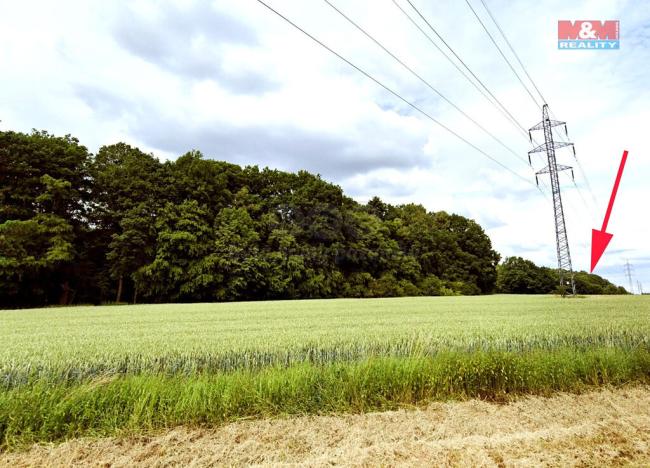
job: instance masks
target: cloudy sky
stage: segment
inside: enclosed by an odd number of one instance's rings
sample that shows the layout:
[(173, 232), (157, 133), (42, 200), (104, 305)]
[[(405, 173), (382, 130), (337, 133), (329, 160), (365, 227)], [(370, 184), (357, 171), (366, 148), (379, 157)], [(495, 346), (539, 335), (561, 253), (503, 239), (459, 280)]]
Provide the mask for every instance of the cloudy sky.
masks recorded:
[[(124, 141), (169, 160), (191, 149), (200, 149), (207, 157), (292, 171), (306, 169), (338, 184), (361, 203), (375, 194), (392, 203), (417, 202), (432, 210), (444, 210), (472, 217), (482, 224), (503, 256), (520, 255), (549, 266), (556, 265), (552, 205), (535, 187), (533, 171), (524, 161), (531, 147), (525, 136), (479, 93), (390, 0), (330, 0), (466, 114), (502, 141), (504, 147), (407, 71), (322, 0), (268, 0), (268, 4), (520, 176), (511, 173), (414, 110), (291, 27), (255, 0), (193, 1), (115, 1), (3, 2), (0, 26), (0, 129), (26, 131), (35, 128), (78, 137), (93, 153), (102, 145)], [(650, 264), (648, 198), (650, 99), (650, 1), (614, 0), (563, 1), (485, 0), (556, 116), (568, 122), (569, 138), (575, 143), (581, 171), (570, 150), (558, 150), (558, 162), (576, 167), (577, 191), (567, 173), (561, 175), (570, 243), (576, 270), (589, 268), (591, 227), (600, 227), (622, 151), (627, 148), (630, 155), (608, 231), (615, 235), (596, 272), (627, 286), (622, 267), (627, 258), (635, 266), (635, 276), (650, 292)], [(523, 127), (529, 128), (541, 120), (541, 114), (463, 0), (411, 1)], [(558, 51), (557, 20), (620, 19), (621, 49), (610, 51)], [(517, 65), (479, 0), (469, 0), (513, 64)], [(396, 1), (425, 28), (406, 0)], [(546, 165), (542, 156), (533, 157), (535, 171)]]

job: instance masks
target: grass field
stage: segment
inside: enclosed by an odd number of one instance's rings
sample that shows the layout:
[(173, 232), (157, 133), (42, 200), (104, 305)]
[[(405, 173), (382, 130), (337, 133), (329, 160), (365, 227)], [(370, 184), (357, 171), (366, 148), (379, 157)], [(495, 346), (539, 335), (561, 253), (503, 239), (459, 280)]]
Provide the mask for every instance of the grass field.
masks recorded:
[(567, 300), (545, 296), (489, 296), (347, 300), (56, 308), (0, 312), (0, 446), (11, 447), (34, 441), (59, 439), (82, 435), (148, 430), (184, 424), (211, 425), (240, 418), (266, 415), (385, 409), (437, 399), (479, 397), (496, 399), (522, 393), (543, 393), (650, 379), (650, 299), (632, 296), (579, 298)]

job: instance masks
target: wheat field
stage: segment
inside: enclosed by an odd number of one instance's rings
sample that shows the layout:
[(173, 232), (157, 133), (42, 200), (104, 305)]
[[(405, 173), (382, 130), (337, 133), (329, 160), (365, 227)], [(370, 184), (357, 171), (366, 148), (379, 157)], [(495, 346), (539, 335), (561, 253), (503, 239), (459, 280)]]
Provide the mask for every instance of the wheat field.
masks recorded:
[(90, 435), (136, 434), (181, 426), (215, 427), (240, 419), (284, 415), (358, 413), (427, 404), (433, 401), (475, 398), (503, 401), (522, 394), (548, 395), (561, 391), (580, 392), (600, 386), (646, 383), (650, 380), (650, 300), (645, 297), (624, 296), (563, 299), (550, 296), (485, 296), (378, 299), (352, 299), (204, 304), (176, 304), (58, 308), (0, 311), (0, 450), (15, 449), (34, 442), (62, 440)]
[(599, 296), (566, 300), (550, 296), (498, 296), (331, 300), (81, 307), (0, 311), (0, 381), (7, 388), (35, 379), (80, 380), (99, 376), (148, 373), (187, 374), (228, 371), (307, 362), (322, 364), (381, 356), (402, 357), (432, 355), (442, 351), (524, 351), (597, 346), (630, 349), (650, 344), (650, 298), (630, 296)]

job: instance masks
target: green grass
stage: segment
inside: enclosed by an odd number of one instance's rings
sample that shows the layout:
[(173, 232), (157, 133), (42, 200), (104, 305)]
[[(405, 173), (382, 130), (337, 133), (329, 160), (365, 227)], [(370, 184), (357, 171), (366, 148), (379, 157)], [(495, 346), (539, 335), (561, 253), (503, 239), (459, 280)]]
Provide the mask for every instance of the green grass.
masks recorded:
[(518, 353), (507, 352), (443, 353), (433, 358), (380, 358), (349, 364), (330, 364), (322, 366), (303, 364), (284, 369), (268, 368), (258, 372), (247, 371), (190, 377), (151, 375), (131, 376), (79, 384), (51, 386), (42, 382), (0, 393), (0, 447), (11, 448), (21, 447), (34, 442), (58, 440), (80, 436), (137, 433), (181, 425), (214, 425), (243, 418), (288, 414), (351, 412), (388, 409), (439, 399), (478, 397), (496, 400), (523, 393), (548, 394), (554, 391), (580, 391), (591, 386), (607, 384), (617, 385), (633, 381), (647, 382), (650, 375), (650, 351), (639, 349), (628, 352), (607, 348), (595, 348), (589, 351), (561, 350)]
[(0, 312), (0, 446), (14, 447), (24, 443), (85, 435), (145, 430), (184, 424), (215, 424), (247, 416), (383, 409), (437, 399), (476, 397), (500, 399), (512, 394), (578, 390), (588, 386), (650, 380), (650, 299), (645, 297), (592, 297), (568, 301), (546, 296), (491, 296), (239, 303), (58, 308)]

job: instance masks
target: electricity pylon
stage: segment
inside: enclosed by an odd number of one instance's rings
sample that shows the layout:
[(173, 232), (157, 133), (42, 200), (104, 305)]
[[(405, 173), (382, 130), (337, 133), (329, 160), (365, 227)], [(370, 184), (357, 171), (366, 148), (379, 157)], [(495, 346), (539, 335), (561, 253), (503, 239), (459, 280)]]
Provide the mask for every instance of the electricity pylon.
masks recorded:
[(631, 293), (629, 294), (634, 294), (633, 283), (633, 267), (630, 263), (627, 259), (624, 267), (625, 273), (625, 275), (629, 282), (630, 288), (629, 292)]
[(528, 153), (529, 162), (532, 166), (531, 154), (539, 152), (546, 152), (548, 162), (547, 166), (535, 174), (537, 184), (539, 184), (539, 175), (548, 173), (550, 178), (552, 191), (555, 222), (558, 270), (560, 285), (567, 288), (575, 295), (575, 285), (563, 207), (561, 196), (558, 172), (567, 170), (571, 171), (572, 178), (574, 178), (573, 167), (557, 164), (555, 150), (563, 147), (572, 146), (575, 157), (575, 148), (573, 143), (553, 141), (552, 127), (563, 126), (568, 137), (566, 122), (551, 120), (548, 113), (548, 104), (543, 105), (543, 120), (528, 131), (532, 143), (532, 131), (543, 130), (544, 136), (544, 143), (536, 147)]

